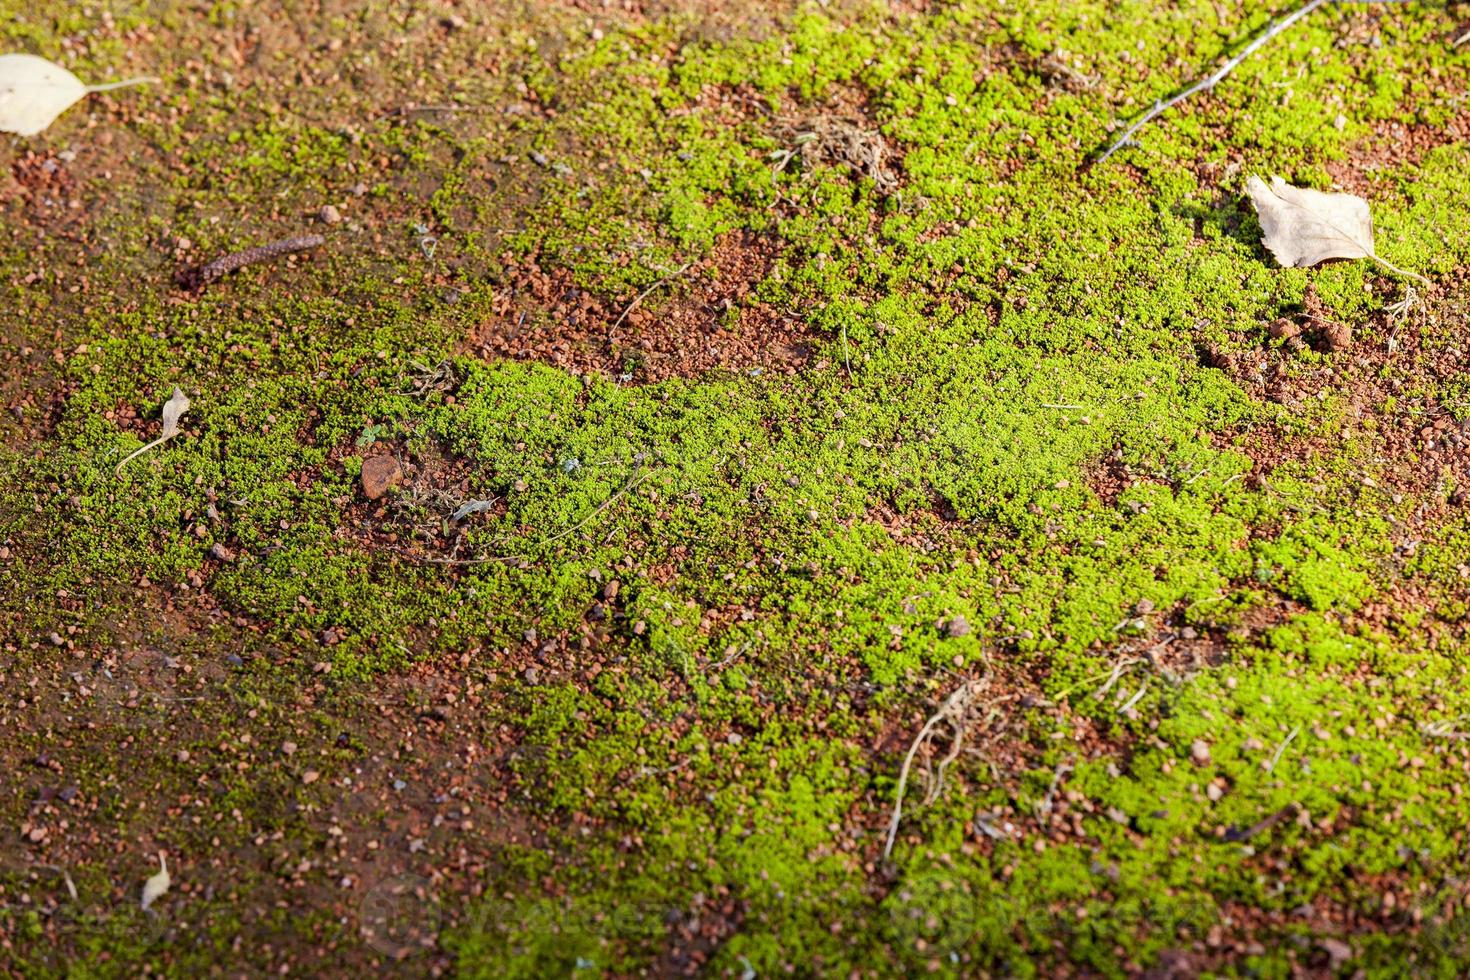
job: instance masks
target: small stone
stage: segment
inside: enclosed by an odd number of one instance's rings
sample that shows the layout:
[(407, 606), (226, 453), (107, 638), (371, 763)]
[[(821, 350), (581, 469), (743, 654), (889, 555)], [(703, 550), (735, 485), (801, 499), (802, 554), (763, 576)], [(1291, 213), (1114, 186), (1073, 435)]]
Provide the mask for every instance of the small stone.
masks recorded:
[(953, 638), (957, 638), (970, 634), (970, 626), (966, 618), (962, 615), (957, 615), (949, 620), (945, 627), (945, 632), (948, 637)]
[(1197, 765), (1207, 765), (1211, 760), (1211, 753), (1209, 744), (1203, 740), (1198, 739), (1193, 741), (1190, 747), (1190, 752), (1191, 758)]
[(232, 562), (235, 558), (235, 554), (221, 543), (217, 542), (210, 547), (209, 552), (210, 556), (222, 562)]
[(302, 781), (304, 785), (309, 785), (317, 781), (320, 777), (320, 772), (313, 770), (307, 770), (302, 775)]
[(287, 741), (281, 745), (281, 752), (288, 757), (292, 755), (297, 751), (297, 746), (295, 742)]
[(1140, 616), (1146, 616), (1155, 610), (1155, 604), (1150, 600), (1145, 598), (1138, 601), (1135, 607), (1135, 615)]
[(395, 779), (392, 784), (394, 790), (400, 792), (407, 788), (408, 783), (400, 779)]
[(617, 596), (620, 589), (620, 584), (618, 580), (614, 579), (609, 581), (603, 590), (603, 598), (609, 601), (614, 600)]
[(177, 752), (176, 757), (177, 761), (181, 763), (189, 762), (190, 756), (189, 750), (182, 749)]
[(361, 482), (364, 495), (368, 500), (377, 500), (386, 494), (388, 490), (400, 482), (403, 475), (401, 466), (397, 459), (391, 456), (372, 456), (363, 461), (361, 471)]
[(1217, 802), (1223, 797), (1223, 789), (1216, 782), (1211, 782), (1206, 787), (1206, 796), (1212, 802)]
[(1331, 938), (1327, 938), (1320, 941), (1320, 945), (1330, 958), (1330, 968), (1335, 971), (1354, 958), (1354, 952), (1351, 946), (1339, 940)]
[(318, 220), (322, 223), (328, 225), (335, 225), (340, 223), (343, 219), (338, 208), (330, 204), (321, 207), (318, 213)]

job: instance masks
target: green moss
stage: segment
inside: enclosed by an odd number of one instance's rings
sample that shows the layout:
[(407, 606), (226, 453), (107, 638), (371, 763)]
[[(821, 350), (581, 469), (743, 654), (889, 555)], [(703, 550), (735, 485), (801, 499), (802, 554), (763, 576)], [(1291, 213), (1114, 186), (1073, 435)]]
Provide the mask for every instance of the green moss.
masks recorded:
[[(1468, 52), (1440, 43), (1450, 22), (1440, 12), (1329, 8), (1250, 59), (1211, 93), (1163, 117), (1111, 166), (1077, 169), (1114, 120), (1174, 88), (1266, 23), (1268, 4), (959, 3), (920, 17), (807, 9), (763, 39), (694, 40), (680, 21), (560, 37), (554, 51), (510, 25), (493, 41), (497, 80), (454, 95), (515, 113), (404, 112), (280, 114), (231, 94), (159, 95), (168, 110), (128, 132), (160, 149), (98, 214), (97, 293), (69, 300), (64, 243), (3, 259), (10, 296), (30, 310), (13, 343), (53, 348), (67, 398), (40, 449), (0, 453), (0, 535), (22, 560), (0, 565), (0, 588), (20, 601), (0, 622), (24, 650), (64, 623), (80, 641), (108, 642), (133, 583), (205, 590), (271, 642), (362, 679), (438, 654), (597, 632), (614, 665), (594, 683), (511, 684), (496, 711), (520, 737), (517, 808), (553, 829), (553, 855), (507, 846), (483, 903), (451, 931), (461, 973), (492, 976), (645, 969), (666, 951), (670, 919), (727, 916), (711, 971), (1043, 973), (1054, 959), (1116, 976), (1231, 923), (1240, 905), (1268, 911), (1255, 970), (1285, 976), (1291, 939), (1320, 939), (1292, 911), (1314, 901), (1373, 912), (1372, 877), (1394, 873), (1432, 897), (1463, 868), (1459, 741), (1431, 736), (1466, 713), (1455, 644), (1438, 645), (1413, 609), (1378, 633), (1352, 617), (1406, 580), (1427, 590), (1437, 617), (1464, 617), (1464, 521), (1431, 528), (1408, 556), (1397, 522), (1424, 501), (1388, 499), (1363, 480), (1386, 467), (1377, 431), (1443, 403), (1463, 415), (1464, 378), (1427, 380), (1378, 406), (1370, 426), (1339, 387), (1292, 409), (1261, 400), (1198, 351), (1260, 349), (1266, 322), (1314, 301), (1377, 344), (1394, 284), (1366, 262), (1282, 271), (1264, 253), (1241, 187), (1255, 170), (1320, 186), (1380, 120), (1443, 122), (1457, 97), (1429, 80), (1464, 70)], [(468, 355), (464, 339), (498, 317), (507, 256), (567, 271), (580, 287), (626, 303), (735, 234), (759, 235), (777, 254), (754, 296), (803, 317), (819, 348), (794, 377), (755, 370), (641, 384)], [(1035, 681), (1008, 781), (966, 756), (936, 806), (910, 809), (891, 869), (865, 865), (891, 801), (902, 745), (961, 672), (1000, 664)], [(1440, 278), (1466, 263), (1464, 144), (1367, 174), (1384, 256)], [(324, 203), (352, 201), (348, 226), (309, 264), (241, 274), (220, 289), (184, 297), (145, 258), (182, 235), (212, 255), (291, 233)], [(1116, 663), (1166, 627), (1220, 638), (1220, 662), (1130, 673), (1095, 697)], [(837, 117), (885, 151), (883, 173), (819, 154), (778, 165), (804, 125)], [(425, 470), (452, 459), (456, 485), (407, 484), (373, 508), (357, 499), (362, 458), (384, 449)], [(1449, 911), (1439, 936), (1361, 940), (1365, 970), (1407, 955), (1431, 972), (1455, 957)], [(978, 807), (1033, 813), (1046, 800), (1071, 832), (1001, 840), (977, 829)], [(455, 566), (416, 561), (465, 497), (505, 504), (463, 526)], [(113, 472), (143, 442), (175, 384), (192, 398), (184, 435)], [(50, 46), (82, 25), (61, 17), (6, 21), (13, 45)], [(1268, 436), (1317, 447), (1266, 475), (1249, 452)], [(272, 787), (234, 783), (223, 799), (268, 817)], [(123, 963), (149, 958), (94, 922), (82, 931)], [(413, 391), (420, 364), (451, 366), (453, 391)], [(1283, 370), (1316, 376), (1350, 357), (1303, 352)], [(1445, 318), (1416, 328), (1431, 352), (1460, 343)], [(1255, 840), (1230, 839), (1290, 804), (1302, 808)], [(621, 587), (610, 621), (588, 616), (613, 577)], [(480, 64), (466, 40), (450, 42), (446, 63)], [(77, 63), (102, 70), (118, 50), (100, 44)], [(1093, 80), (1068, 86), (1046, 58)], [(1049, 791), (1063, 763), (1065, 811)]]

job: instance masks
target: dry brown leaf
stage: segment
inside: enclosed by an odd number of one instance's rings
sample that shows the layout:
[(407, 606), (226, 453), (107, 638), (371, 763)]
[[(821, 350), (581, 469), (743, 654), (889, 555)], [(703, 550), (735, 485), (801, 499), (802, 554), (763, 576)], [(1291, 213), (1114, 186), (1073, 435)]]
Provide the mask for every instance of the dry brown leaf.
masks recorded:
[(1331, 259), (1371, 259), (1396, 274), (1426, 283), (1422, 276), (1397, 268), (1376, 254), (1371, 214), (1367, 203), (1362, 197), (1344, 193), (1329, 193), (1293, 186), (1274, 176), (1269, 187), (1259, 176), (1251, 176), (1247, 188), (1263, 229), (1263, 244), (1282, 265), (1289, 268), (1310, 267)]

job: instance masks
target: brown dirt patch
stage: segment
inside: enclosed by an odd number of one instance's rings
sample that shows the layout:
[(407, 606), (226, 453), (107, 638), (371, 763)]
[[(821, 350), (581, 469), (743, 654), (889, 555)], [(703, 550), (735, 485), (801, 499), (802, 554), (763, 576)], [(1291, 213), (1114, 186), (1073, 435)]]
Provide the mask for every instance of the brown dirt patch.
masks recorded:
[(17, 155), (11, 163), (10, 171), (17, 189), (34, 207), (54, 208), (67, 206), (76, 188), (76, 182), (68, 169), (66, 161), (54, 154), (25, 150)]
[(577, 285), (568, 270), (543, 270), (532, 261), (507, 267), (511, 285), (498, 305), (495, 318), (475, 331), (467, 347), (480, 356), (542, 361), (579, 374), (599, 372), (624, 381), (655, 382), (672, 377), (692, 377), (712, 371), (772, 370), (792, 375), (806, 361), (817, 341), (809, 327), (795, 314), (759, 299), (753, 292), (775, 261), (776, 244), (767, 238), (741, 234), (721, 238), (710, 255), (636, 297), (604, 297)]
[(1143, 484), (1169, 486), (1169, 481), (1153, 473), (1144, 472), (1126, 460), (1121, 450), (1115, 450), (1094, 463), (1087, 472), (1087, 484), (1098, 499), (1107, 508), (1116, 508), (1124, 491)]
[[(1324, 363), (1310, 364), (1298, 360), (1299, 346), (1262, 339), (1262, 346), (1229, 354), (1213, 348), (1202, 353), (1205, 362), (1230, 373), (1245, 389), (1288, 407), (1335, 395), (1347, 399), (1346, 437), (1367, 439), (1373, 451), (1365, 458), (1364, 487), (1422, 501), (1413, 517), (1419, 522), (1464, 503), (1443, 492), (1451, 478), (1470, 473), (1470, 422), (1457, 419), (1457, 405), (1444, 403), (1434, 394), (1465, 378), (1465, 352), (1445, 331), (1445, 326), (1463, 320), (1466, 310), (1459, 309), (1470, 269), (1460, 269), (1446, 283), (1424, 290), (1422, 305), (1398, 319), (1383, 311), (1355, 338), (1309, 290), (1303, 310), (1289, 318), (1302, 326), (1302, 338), (1328, 355)], [(1328, 448), (1320, 437), (1294, 438), (1279, 425), (1271, 425), (1241, 448), (1257, 462), (1255, 479), (1265, 478), (1282, 463), (1301, 462)]]

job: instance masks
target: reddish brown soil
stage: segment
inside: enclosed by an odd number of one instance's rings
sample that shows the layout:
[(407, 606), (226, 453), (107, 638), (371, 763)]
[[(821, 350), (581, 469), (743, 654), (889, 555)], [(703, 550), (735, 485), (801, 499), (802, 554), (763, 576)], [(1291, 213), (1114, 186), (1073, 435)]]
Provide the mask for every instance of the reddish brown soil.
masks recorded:
[(808, 357), (816, 341), (809, 327), (794, 313), (762, 301), (752, 292), (771, 268), (776, 246), (763, 237), (730, 235), (721, 240), (710, 255), (636, 296), (608, 298), (579, 287), (568, 270), (543, 270), (530, 261), (509, 266), (510, 285), (497, 318), (476, 330), (467, 347), (482, 356), (540, 360), (579, 374), (598, 372), (626, 381), (651, 382), (677, 376), (693, 376), (716, 370), (730, 371), (769, 370), (792, 374)]

